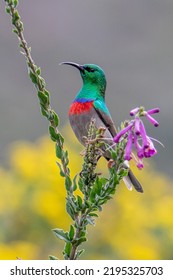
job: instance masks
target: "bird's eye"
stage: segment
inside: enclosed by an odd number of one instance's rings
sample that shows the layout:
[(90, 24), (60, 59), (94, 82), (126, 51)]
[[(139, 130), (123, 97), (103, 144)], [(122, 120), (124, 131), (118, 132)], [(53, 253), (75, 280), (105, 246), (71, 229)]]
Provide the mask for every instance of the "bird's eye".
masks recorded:
[(86, 68), (85, 66), (85, 70), (89, 72), (93, 72), (96, 71), (92, 68), (87, 66)]

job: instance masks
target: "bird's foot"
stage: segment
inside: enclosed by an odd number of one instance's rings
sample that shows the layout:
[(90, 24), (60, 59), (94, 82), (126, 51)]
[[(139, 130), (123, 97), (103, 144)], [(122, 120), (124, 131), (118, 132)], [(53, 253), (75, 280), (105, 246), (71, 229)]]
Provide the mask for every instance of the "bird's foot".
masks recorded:
[(111, 158), (108, 162), (108, 168), (112, 168), (115, 164), (115, 161), (112, 159)]

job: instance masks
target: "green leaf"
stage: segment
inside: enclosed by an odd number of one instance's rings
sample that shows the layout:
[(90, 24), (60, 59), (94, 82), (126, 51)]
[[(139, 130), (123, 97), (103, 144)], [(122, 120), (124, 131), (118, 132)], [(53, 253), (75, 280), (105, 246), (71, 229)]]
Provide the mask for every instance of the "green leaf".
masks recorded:
[(91, 218), (93, 217), (88, 215), (86, 218), (85, 223), (86, 221), (86, 226), (88, 224), (95, 225), (94, 220), (94, 218)]
[(80, 211), (81, 210), (83, 205), (83, 202), (81, 197), (77, 195), (77, 200)]
[(61, 165), (59, 162), (56, 162), (56, 163), (58, 166), (60, 170), (60, 173), (61, 177), (65, 177), (65, 174)]
[(19, 43), (19, 47), (24, 49), (23, 43)]
[(14, 0), (13, 2), (14, 4), (15, 9), (16, 8), (18, 4), (18, 0)]
[(40, 76), (39, 77), (39, 81), (40, 83), (42, 88), (45, 88), (46, 83), (45, 82), (44, 78)]
[(72, 183), (73, 188), (73, 192), (74, 191), (77, 189), (77, 182), (76, 181), (78, 174), (76, 174), (73, 179), (73, 185)]
[(41, 73), (41, 68), (39, 66), (36, 71), (37, 75), (40, 75)]
[(67, 175), (66, 174), (65, 181), (65, 186), (67, 191), (71, 191), (72, 182), (69, 176)]
[(66, 242), (70, 242), (68, 235), (68, 233), (63, 231), (62, 229), (53, 229), (54, 234), (55, 232), (56, 237), (58, 237), (60, 239), (65, 241)]
[(58, 258), (52, 255), (49, 255), (49, 260), (58, 260)]
[(89, 195), (90, 200), (92, 203), (96, 202), (96, 198), (95, 200), (96, 196), (96, 188), (93, 187), (90, 193), (90, 197)]
[(15, 20), (19, 20), (20, 18), (20, 16), (17, 10), (16, 9), (13, 16)]
[(40, 91), (38, 91), (38, 97), (40, 101), (40, 104), (47, 105), (48, 103), (48, 99), (46, 95), (45, 96), (44, 92)]
[(67, 212), (70, 216), (72, 219), (73, 220), (75, 220), (75, 214), (76, 214), (73, 207), (72, 206), (68, 200), (67, 199), (66, 208)]
[(64, 153), (64, 156), (66, 167), (69, 163), (68, 153), (67, 149)]
[(91, 201), (86, 200), (85, 203), (86, 207), (89, 208), (91, 207), (92, 203)]
[(95, 213), (90, 213), (89, 216), (93, 217), (97, 217), (99, 216)]
[(56, 129), (52, 126), (50, 124), (49, 129), (49, 131), (52, 141), (56, 142), (58, 138), (58, 133), (56, 133)]
[(111, 159), (113, 159), (116, 163), (117, 157), (117, 152), (119, 151), (110, 150), (111, 155)]
[(64, 142), (64, 140), (63, 136), (59, 133), (58, 132), (57, 139), (61, 144), (62, 146)]
[(100, 178), (97, 179), (99, 179), (99, 183), (102, 185), (106, 184), (108, 181), (108, 179), (104, 177)]
[(10, 9), (9, 7), (6, 7), (6, 13), (8, 13), (9, 14), (11, 10)]
[(108, 179), (103, 177), (104, 178), (100, 178), (98, 176), (93, 187), (90, 193), (90, 200), (93, 204), (94, 203), (99, 200), (100, 197), (102, 197), (102, 194), (104, 190), (105, 185), (108, 183)]
[(16, 34), (18, 35), (18, 30), (16, 29), (11, 30)]
[(75, 243), (77, 247), (78, 246), (82, 243), (87, 241), (87, 238), (86, 237), (82, 237), (78, 239), (77, 238)]
[(44, 91), (45, 94), (48, 98), (49, 100), (50, 95), (49, 91), (45, 90)]
[(49, 118), (49, 120), (52, 124), (53, 122), (53, 126), (57, 127), (59, 123), (59, 119), (57, 114), (56, 114), (54, 110), (51, 110)]
[(71, 251), (72, 245), (69, 241), (68, 243), (66, 243), (64, 250), (64, 252), (68, 257), (69, 258)]
[(29, 76), (31, 80), (34, 84), (37, 84), (38, 83), (37, 78), (37, 77), (30, 69), (29, 74)]
[(48, 113), (47, 110), (42, 107), (40, 107), (42, 115), (46, 117), (48, 117)]
[(78, 182), (78, 183), (80, 191), (83, 192), (84, 186), (85, 186), (84, 183), (83, 178), (82, 180), (80, 176)]
[(123, 168), (123, 170), (122, 168), (118, 174), (120, 177), (123, 177), (128, 175), (128, 169)]
[(59, 125), (59, 120), (58, 116), (53, 109), (52, 111), (54, 123), (56, 127)]
[(75, 232), (74, 227), (73, 225), (70, 225), (69, 236), (70, 240), (72, 240), (74, 236)]
[(73, 195), (72, 195), (68, 197), (68, 200), (75, 213), (79, 212), (78, 211), (78, 206), (76, 197)]
[(56, 157), (60, 159), (61, 159), (62, 155), (62, 150), (61, 146), (59, 146), (56, 142)]
[(81, 250), (79, 250), (77, 251), (75, 259), (78, 259), (85, 250), (83, 249)]
[(86, 227), (82, 227), (84, 228), (80, 231), (80, 237), (86, 237)]
[(16, 20), (17, 22), (20, 18), (19, 14), (17, 10), (15, 10), (15, 12), (13, 14), (12, 20), (12, 24), (15, 25), (16, 24)]

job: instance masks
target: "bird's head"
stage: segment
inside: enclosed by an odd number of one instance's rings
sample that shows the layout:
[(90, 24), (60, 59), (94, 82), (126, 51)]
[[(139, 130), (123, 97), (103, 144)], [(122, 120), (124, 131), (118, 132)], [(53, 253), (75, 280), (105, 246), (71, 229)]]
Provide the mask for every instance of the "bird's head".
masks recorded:
[(81, 65), (73, 62), (63, 62), (60, 64), (65, 64), (70, 65), (77, 68), (80, 72), (81, 76), (83, 80), (83, 84), (86, 85), (93, 85), (97, 87), (101, 92), (102, 92), (103, 96), (106, 88), (106, 79), (104, 71), (97, 65), (93, 64), (85, 64)]

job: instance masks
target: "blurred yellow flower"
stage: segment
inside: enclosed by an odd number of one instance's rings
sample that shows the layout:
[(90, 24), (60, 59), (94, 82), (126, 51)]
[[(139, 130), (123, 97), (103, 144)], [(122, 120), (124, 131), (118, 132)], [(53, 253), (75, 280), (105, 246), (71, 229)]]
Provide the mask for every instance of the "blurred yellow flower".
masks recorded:
[[(71, 221), (66, 212), (65, 201), (65, 192), (63, 179), (59, 174), (59, 170), (56, 164), (55, 149), (54, 145), (48, 137), (43, 137), (35, 143), (23, 142), (17, 142), (12, 146), (10, 156), (10, 168), (5, 170), (1, 166), (0, 173), (1, 182), (0, 193), (0, 259), (14, 259), (18, 257), (22, 259), (47, 259), (49, 254), (53, 254), (62, 259), (61, 252), (63, 244), (53, 236), (51, 229), (56, 227), (68, 229)], [(173, 186), (171, 180), (153, 170), (150, 166), (141, 172), (136, 169), (134, 171), (144, 187), (145, 193), (141, 194), (134, 192), (129, 192), (122, 183), (118, 188), (113, 200), (110, 201), (104, 208), (96, 222), (96, 227), (89, 227), (88, 232), (88, 241), (85, 245), (86, 253), (82, 255), (83, 258), (92, 259), (173, 259), (173, 221), (172, 217), (173, 209)], [(66, 147), (69, 152), (71, 172), (72, 176), (81, 171), (82, 158), (79, 154), (82, 149), (75, 141), (68, 126), (63, 132), (67, 137)], [(99, 164), (98, 169), (106, 175), (107, 170), (107, 163), (102, 159)]]
[[(29, 259), (31, 260), (37, 256), (37, 252), (39, 251), (37, 245), (32, 244), (34, 243), (19, 241), (15, 241), (17, 242), (12, 242), (9, 244), (4, 244), (0, 243), (1, 260), (2, 259), (14, 260), (17, 259)], [(2, 257), (3, 255), (3, 259)]]

